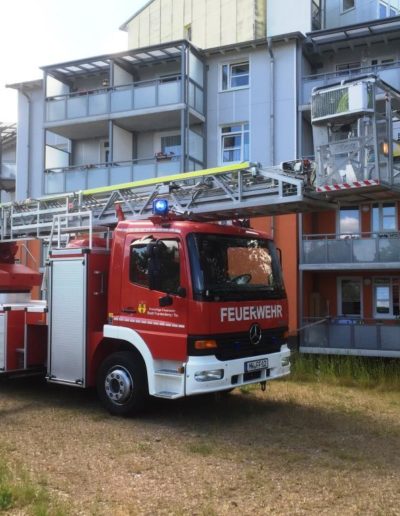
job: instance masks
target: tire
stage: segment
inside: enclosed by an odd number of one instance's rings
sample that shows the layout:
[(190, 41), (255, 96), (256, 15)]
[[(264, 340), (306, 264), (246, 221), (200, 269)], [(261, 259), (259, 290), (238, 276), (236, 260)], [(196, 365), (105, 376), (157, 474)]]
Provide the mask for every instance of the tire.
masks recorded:
[(97, 379), (97, 390), (99, 398), (102, 404), (112, 415), (123, 416), (133, 415), (142, 409), (148, 396), (147, 376), (144, 364), (140, 356), (131, 352), (118, 352), (110, 355), (104, 360), (99, 369)]

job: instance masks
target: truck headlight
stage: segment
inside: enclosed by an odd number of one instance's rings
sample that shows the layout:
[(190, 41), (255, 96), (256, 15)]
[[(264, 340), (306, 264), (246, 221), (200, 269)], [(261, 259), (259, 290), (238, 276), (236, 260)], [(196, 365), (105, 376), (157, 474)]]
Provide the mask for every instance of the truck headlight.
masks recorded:
[(201, 382), (220, 380), (224, 377), (224, 370), (222, 369), (216, 369), (214, 370), (197, 371), (194, 375), (196, 381)]
[(282, 367), (286, 367), (290, 365), (290, 357), (283, 357), (281, 360), (281, 365)]

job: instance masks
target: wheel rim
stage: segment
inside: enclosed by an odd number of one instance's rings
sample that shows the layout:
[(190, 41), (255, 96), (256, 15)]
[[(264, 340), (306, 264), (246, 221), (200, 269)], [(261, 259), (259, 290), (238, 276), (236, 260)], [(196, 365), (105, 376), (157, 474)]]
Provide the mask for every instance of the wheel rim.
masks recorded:
[(110, 401), (118, 405), (122, 405), (129, 401), (133, 393), (133, 380), (131, 375), (127, 369), (121, 366), (114, 366), (107, 374), (105, 380), (105, 392)]

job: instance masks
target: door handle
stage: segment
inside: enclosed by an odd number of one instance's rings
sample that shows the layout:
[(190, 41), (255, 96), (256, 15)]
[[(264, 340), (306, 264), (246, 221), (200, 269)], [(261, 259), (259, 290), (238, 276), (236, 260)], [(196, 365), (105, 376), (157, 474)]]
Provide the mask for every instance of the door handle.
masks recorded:
[(136, 310), (130, 307), (125, 307), (127, 308), (123, 308), (122, 311), (122, 312), (126, 313), (135, 314), (138, 312)]

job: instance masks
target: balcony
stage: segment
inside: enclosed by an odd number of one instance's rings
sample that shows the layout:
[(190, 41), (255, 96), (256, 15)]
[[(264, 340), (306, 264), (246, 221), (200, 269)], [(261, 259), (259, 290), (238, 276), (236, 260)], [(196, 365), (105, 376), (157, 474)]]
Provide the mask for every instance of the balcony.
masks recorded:
[(311, 353), (375, 356), (400, 357), (400, 325), (398, 320), (384, 321), (369, 319), (342, 318), (325, 319), (307, 318), (303, 320), (302, 327), (305, 327), (301, 334), (300, 351)]
[(396, 232), (362, 233), (358, 235), (331, 234), (319, 235), (304, 235), (303, 238), (300, 259), (300, 270), (344, 270), (348, 269), (359, 270), (381, 269), (383, 267), (393, 269), (400, 269), (400, 233)]
[(361, 75), (374, 74), (378, 75), (381, 79), (396, 89), (400, 90), (400, 60), (392, 63), (383, 65), (361, 67), (350, 69), (347, 72), (345, 71), (317, 74), (303, 77), (302, 86), (302, 95), (301, 104), (305, 105), (309, 105), (311, 101), (311, 95), (313, 88), (327, 86), (337, 83), (343, 80), (348, 80), (357, 77)]
[[(150, 80), (109, 88), (102, 88), (52, 97), (46, 99), (46, 122), (54, 122), (106, 115), (118, 114), (122, 112), (134, 113), (149, 109), (164, 108), (184, 102), (181, 76), (177, 75), (166, 82), (162, 80)], [(188, 105), (200, 114), (204, 114), (204, 98), (202, 89), (189, 79), (189, 94)]]
[(72, 192), (105, 186), (149, 179), (151, 178), (167, 176), (181, 172), (181, 156), (174, 156), (161, 159), (150, 158), (138, 160), (69, 167), (63, 168), (55, 168), (45, 170), (45, 180), (44, 191), (46, 195), (67, 192)]

